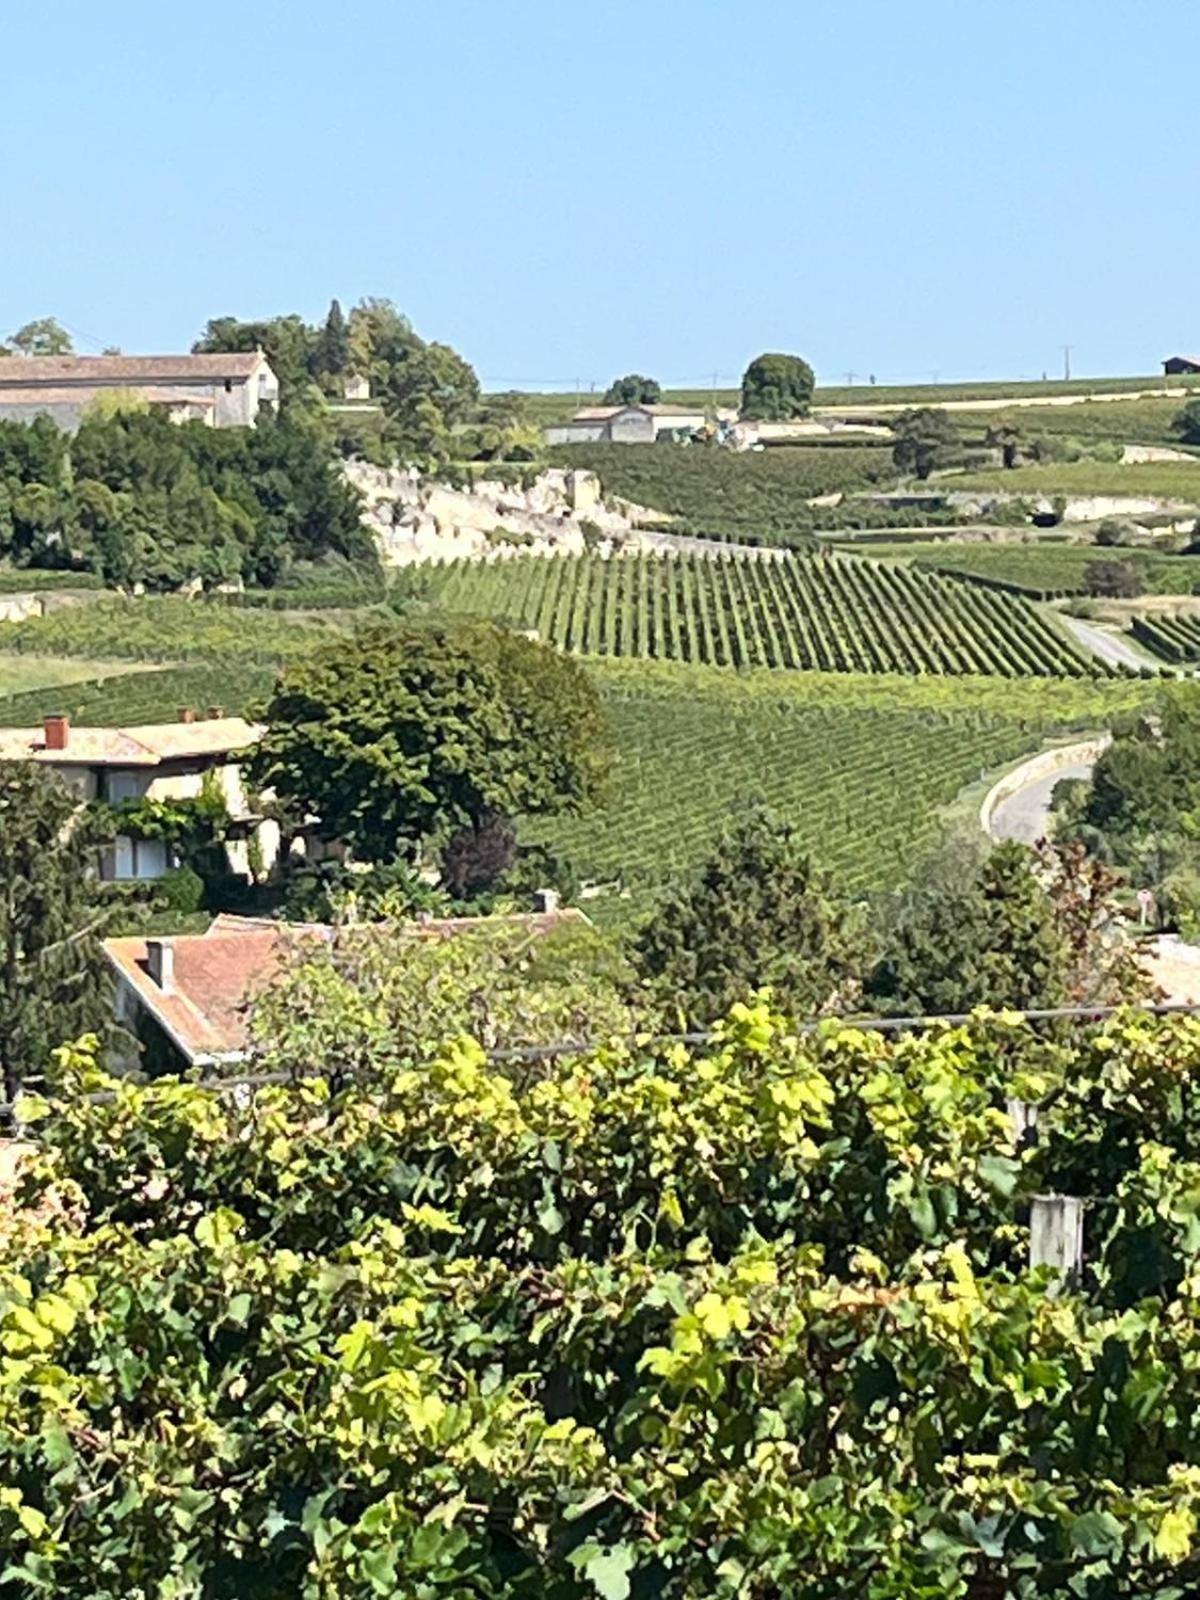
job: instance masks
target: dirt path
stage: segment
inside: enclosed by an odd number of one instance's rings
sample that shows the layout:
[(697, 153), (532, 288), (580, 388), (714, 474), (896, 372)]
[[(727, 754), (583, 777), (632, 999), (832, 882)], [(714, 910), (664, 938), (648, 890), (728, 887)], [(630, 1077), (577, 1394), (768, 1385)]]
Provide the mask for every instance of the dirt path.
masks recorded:
[(1061, 620), (1066, 627), (1086, 649), (1109, 665), (1118, 666), (1124, 665), (1139, 671), (1148, 664), (1146, 659), (1138, 653), (1121, 637), (1061, 612)]

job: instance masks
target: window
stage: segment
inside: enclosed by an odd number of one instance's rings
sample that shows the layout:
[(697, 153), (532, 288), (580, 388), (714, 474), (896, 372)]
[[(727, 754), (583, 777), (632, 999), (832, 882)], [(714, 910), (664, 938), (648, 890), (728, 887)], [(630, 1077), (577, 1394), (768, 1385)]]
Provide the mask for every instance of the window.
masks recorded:
[(143, 774), (135, 770), (110, 770), (107, 775), (105, 785), (106, 799), (114, 804), (141, 798), (145, 793), (148, 780)]
[(111, 851), (111, 881), (150, 880), (162, 877), (170, 867), (165, 841), (159, 840), (134, 839), (127, 836), (120, 836), (114, 841)]
[(224, 389), (226, 393), (231, 393), (233, 385), (231, 378), (226, 378), (224, 381)]

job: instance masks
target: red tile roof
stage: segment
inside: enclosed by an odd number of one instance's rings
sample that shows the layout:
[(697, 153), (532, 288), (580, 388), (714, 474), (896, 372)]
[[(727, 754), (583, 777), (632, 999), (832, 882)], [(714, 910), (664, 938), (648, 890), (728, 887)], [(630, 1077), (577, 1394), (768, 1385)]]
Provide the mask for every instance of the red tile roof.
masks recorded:
[[(328, 925), (288, 923), (223, 915), (216, 918), (205, 934), (172, 937), (173, 979), (169, 990), (164, 990), (149, 976), (147, 940), (133, 937), (106, 939), (103, 951), (119, 979), (123, 979), (191, 1064), (200, 1066), (243, 1059), (249, 1045), (248, 1012), (251, 1003), (279, 973), (287, 957), (306, 943), (331, 942), (337, 930)], [(436, 939), (463, 933), (524, 929), (536, 937), (564, 925), (588, 926), (586, 915), (573, 907), (548, 912), (477, 918), (448, 918), (398, 925), (392, 931), (401, 938)]]
[(0, 393), (14, 386), (77, 384), (82, 383), (103, 387), (107, 384), (145, 383), (170, 385), (177, 382), (218, 382), (226, 378), (247, 380), (266, 359), (261, 351), (245, 352), (144, 356), (92, 356), (0, 357)]

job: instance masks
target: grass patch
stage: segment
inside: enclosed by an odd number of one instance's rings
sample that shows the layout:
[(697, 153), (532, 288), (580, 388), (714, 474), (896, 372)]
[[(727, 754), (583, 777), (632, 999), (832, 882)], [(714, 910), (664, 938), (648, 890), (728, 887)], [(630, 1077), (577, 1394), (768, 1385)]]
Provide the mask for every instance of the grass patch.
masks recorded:
[(1180, 556), (1145, 550), (1031, 541), (1004, 543), (945, 543), (918, 546), (897, 544), (856, 547), (861, 555), (902, 560), (946, 575), (960, 575), (1021, 590), (1036, 597), (1084, 594), (1086, 569), (1095, 562), (1121, 560), (1135, 567), (1144, 593), (1190, 595), (1200, 587), (1200, 556)]
[(60, 685), (71, 685), (82, 680), (91, 680), (129, 672), (131, 668), (128, 662), (81, 661), (72, 657), (47, 655), (34, 657), (16, 653), (0, 655), (0, 697)]
[(0, 623), (0, 652), (172, 662), (187, 658), (278, 663), (298, 657), (352, 627), (355, 613), (342, 611), (282, 614), (258, 609), (236, 610), (224, 605), (171, 597), (104, 600), (84, 607), (66, 608), (21, 622)]
[(1158, 497), (1200, 503), (1200, 462), (1160, 462), (1129, 465), (1083, 460), (967, 473), (942, 480), (941, 486), (948, 489), (994, 491), (1033, 496), (1094, 496)]

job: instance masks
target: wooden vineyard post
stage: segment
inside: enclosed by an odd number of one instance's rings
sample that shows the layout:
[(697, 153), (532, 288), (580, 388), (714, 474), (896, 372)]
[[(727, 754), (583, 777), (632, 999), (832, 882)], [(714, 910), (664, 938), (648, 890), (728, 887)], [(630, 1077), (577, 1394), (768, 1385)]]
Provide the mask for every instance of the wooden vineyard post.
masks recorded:
[(1082, 1270), (1084, 1201), (1081, 1197), (1050, 1194), (1033, 1197), (1030, 1216), (1030, 1268), (1046, 1266), (1061, 1274), (1068, 1283), (1077, 1283)]

